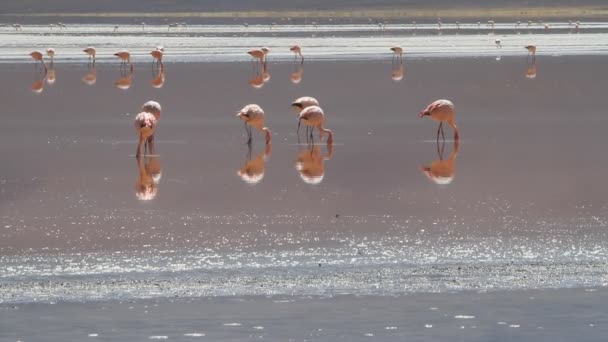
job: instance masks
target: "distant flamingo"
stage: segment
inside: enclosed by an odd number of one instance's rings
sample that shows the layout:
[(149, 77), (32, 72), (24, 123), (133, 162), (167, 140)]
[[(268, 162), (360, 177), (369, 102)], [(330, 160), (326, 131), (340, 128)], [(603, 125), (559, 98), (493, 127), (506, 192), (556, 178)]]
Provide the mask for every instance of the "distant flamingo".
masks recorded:
[(536, 51), (537, 49), (535, 45), (528, 45), (524, 47), (524, 48), (528, 50), (528, 58), (531, 55), (535, 58)]
[(251, 127), (255, 127), (259, 132), (265, 134), (265, 143), (268, 144), (271, 142), (271, 132), (269, 128), (264, 126), (264, 117), (265, 117), (263, 109), (259, 105), (255, 104), (249, 104), (244, 107), (237, 113), (237, 117), (244, 121), (246, 130), (248, 134), (248, 139), (247, 143), (251, 145), (252, 137)]
[(117, 56), (121, 61), (121, 67), (124, 66), (126, 67), (127, 63), (131, 65), (131, 70), (133, 65), (130, 60), (130, 52), (126, 50), (122, 50), (114, 54), (114, 56)]
[(22, 31), (22, 28), (20, 24), (17, 23), (12, 25), (13, 27), (13, 29), (14, 27), (16, 31)]
[(402, 58), (403, 52), (403, 51), (402, 47), (398, 46), (394, 46), (389, 49), (392, 51), (393, 51), (393, 62), (396, 56), (398, 57), (400, 61), (403, 61), (403, 56)]
[(139, 138), (138, 147), (137, 146), (136, 156), (138, 159), (141, 154), (141, 148), (144, 143), (147, 151), (147, 142), (149, 137), (153, 135), (156, 128), (157, 121), (152, 113), (144, 112), (140, 112), (135, 118), (134, 122), (134, 126)]
[(290, 48), (290, 49), (293, 53), (294, 51), (294, 57), (297, 58), (298, 54), (303, 62), (304, 58), (301, 52), (301, 49), (299, 45), (295, 45)]
[(249, 54), (255, 59), (262, 63), (265, 62), (266, 58), (266, 56), (269, 52), (269, 50), (267, 47), (263, 47), (260, 49), (254, 49), (247, 52)]
[(153, 58), (153, 66), (155, 62), (158, 62), (161, 66), (163, 65), (162, 60), (163, 56), (163, 52), (157, 48), (156, 50), (152, 50), (150, 53), (150, 54)]
[(43, 60), (43, 54), (39, 51), (33, 51), (29, 54), (33, 60), (41, 62), (41, 63), (43, 66), (46, 74), (47, 68)]
[(453, 104), (450, 100), (441, 99), (435, 101), (427, 106), (424, 110), (419, 113), (418, 117), (428, 116), (435, 121), (438, 121), (439, 123), (437, 134), (437, 140), (439, 137), (440, 132), (443, 138), (444, 137), (442, 124), (443, 125), (444, 120), (453, 128), (454, 132), (454, 140), (459, 140), (459, 135), (458, 130), (454, 122), (455, 109)]
[(89, 59), (89, 63), (92, 59), (93, 63), (95, 63), (96, 51), (97, 50), (93, 47), (88, 47), (84, 49), (83, 48), (83, 53), (84, 52), (88, 55)]
[(502, 48), (501, 41), (501, 39), (495, 39), (495, 43), (497, 48)]
[(48, 48), (46, 52), (47, 56), (49, 56), (51, 60), (51, 63), (53, 63), (55, 54), (55, 50), (52, 48)]
[(310, 138), (312, 142), (314, 127), (319, 131), (319, 139), (322, 140), (323, 133), (328, 134), (327, 144), (333, 144), (333, 133), (331, 130), (324, 128), (324, 119), (325, 115), (321, 107), (314, 105), (315, 106), (306, 107), (300, 112), (298, 120), (304, 124), (304, 125), (312, 127), (310, 134)]

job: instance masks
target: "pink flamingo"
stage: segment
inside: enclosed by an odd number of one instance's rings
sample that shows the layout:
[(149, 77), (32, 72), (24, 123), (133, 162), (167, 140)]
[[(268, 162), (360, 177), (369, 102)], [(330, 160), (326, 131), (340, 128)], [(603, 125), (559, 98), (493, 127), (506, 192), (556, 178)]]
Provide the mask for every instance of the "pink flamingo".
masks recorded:
[(163, 65), (162, 61), (163, 55), (163, 51), (158, 48), (156, 50), (152, 50), (150, 53), (150, 54), (153, 58), (153, 66), (155, 62), (157, 62), (161, 65)]
[(302, 55), (300, 46), (299, 45), (295, 45), (289, 48), (293, 53), (294, 51), (294, 57), (297, 58), (298, 54), (301, 58), (301, 61), (305, 60), (304, 59), (303, 55)]
[(333, 144), (333, 133), (331, 130), (324, 128), (324, 113), (321, 107), (314, 105), (305, 108), (300, 112), (298, 120), (304, 123), (304, 125), (312, 127), (310, 134), (310, 138), (312, 142), (314, 128), (317, 128), (319, 132), (319, 137), (321, 141), (324, 133), (328, 135), (327, 144)]
[(260, 49), (254, 49), (247, 52), (249, 54), (255, 59), (259, 60), (262, 63), (266, 61), (266, 56), (269, 52), (269, 50), (267, 47), (263, 47)]
[(33, 51), (28, 55), (30, 55), (32, 59), (36, 61), (40, 61), (44, 68), (46, 74), (47, 68), (43, 59), (43, 54), (39, 51)]
[(428, 116), (435, 121), (439, 121), (439, 125), (437, 133), (437, 140), (439, 136), (440, 131), (442, 136), (445, 139), (442, 125), (445, 120), (454, 130), (454, 140), (459, 140), (459, 135), (458, 130), (454, 122), (455, 109), (453, 104), (450, 100), (441, 99), (433, 102), (427, 106), (424, 110), (419, 113), (418, 117)]
[(53, 48), (48, 48), (46, 52), (47, 56), (49, 56), (51, 60), (51, 65), (54, 61), (55, 51)]
[[(291, 106), (293, 107), (296, 112), (299, 118), (299, 115), (302, 111), (304, 109), (311, 106), (319, 106), (319, 103), (317, 99), (313, 97), (305, 96), (299, 98), (292, 102)], [(298, 126), (297, 133), (299, 137), (299, 131), (301, 122), (298, 119)], [(306, 126), (307, 134), (308, 136), (308, 126)]]
[(126, 67), (127, 64), (130, 64), (132, 67), (132, 63), (130, 61), (130, 52), (126, 50), (122, 50), (114, 54), (114, 56), (117, 56), (121, 61), (121, 67), (124, 66)]
[(399, 59), (402, 63), (403, 59), (402, 56), (403, 52), (403, 48), (399, 46), (393, 46), (395, 47), (391, 47), (390, 50), (393, 51), (393, 60), (394, 62), (395, 56), (398, 56)]
[(153, 114), (146, 112), (140, 112), (135, 118), (134, 122), (134, 126), (137, 133), (139, 137), (138, 148), (137, 146), (136, 157), (139, 158), (141, 154), (141, 147), (145, 144), (146, 151), (148, 146), (147, 142), (149, 138), (153, 135), (157, 125), (157, 121)]
[(84, 52), (88, 55), (90, 63), (92, 59), (93, 64), (95, 63), (96, 51), (97, 50), (93, 47), (88, 47), (84, 49), (83, 48), (83, 53)]
[(246, 130), (248, 135), (248, 139), (247, 143), (251, 145), (252, 137), (251, 127), (256, 128), (260, 133), (265, 134), (265, 143), (270, 145), (271, 139), (271, 132), (269, 128), (264, 126), (264, 119), (265, 117), (263, 109), (257, 104), (248, 104), (241, 109), (237, 114), (237, 117), (244, 121)]

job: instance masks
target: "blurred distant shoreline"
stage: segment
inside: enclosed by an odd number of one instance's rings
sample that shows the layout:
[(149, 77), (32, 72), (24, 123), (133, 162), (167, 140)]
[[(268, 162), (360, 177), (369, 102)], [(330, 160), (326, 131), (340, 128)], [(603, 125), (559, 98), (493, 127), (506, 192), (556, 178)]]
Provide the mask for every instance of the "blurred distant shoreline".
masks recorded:
[(509, 19), (526, 20), (566, 18), (574, 20), (592, 19), (597, 20), (608, 19), (608, 5), (604, 6), (554, 6), (532, 7), (512, 7), (430, 8), (412, 8), (400, 7), (377, 9), (366, 8), (360, 9), (318, 10), (253, 10), (229, 11), (180, 12), (174, 11), (134, 12), (119, 12), (115, 11), (95, 12), (46, 12), (8, 13), (0, 14), (0, 18), (7, 20), (14, 18), (28, 18), (40, 20), (47, 18), (63, 18), (102, 19), (119, 18), (125, 19), (132, 18), (148, 18), (161, 19), (165, 18), (202, 19), (267, 19), (280, 18), (288, 20), (297, 19), (329, 19), (346, 20), (350, 19), (359, 20), (370, 19), (381, 20), (436, 20), (440, 18), (444, 20), (490, 20)]

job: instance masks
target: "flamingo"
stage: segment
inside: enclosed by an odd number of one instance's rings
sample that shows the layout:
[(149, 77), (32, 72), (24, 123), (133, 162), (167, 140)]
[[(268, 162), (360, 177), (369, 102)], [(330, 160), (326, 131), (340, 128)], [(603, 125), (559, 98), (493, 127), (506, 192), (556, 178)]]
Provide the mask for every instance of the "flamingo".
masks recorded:
[(263, 47), (260, 49), (254, 49), (247, 52), (249, 54), (255, 59), (259, 60), (261, 62), (265, 62), (266, 58), (266, 56), (269, 52), (269, 50), (267, 47)]
[[(318, 100), (313, 97), (305, 96), (299, 98), (292, 102), (291, 106), (293, 107), (296, 112), (299, 118), (299, 115), (302, 111), (304, 109), (311, 106), (319, 106), (319, 104)], [(300, 125), (300, 121), (298, 121), (298, 132)]]
[(156, 50), (152, 50), (150, 53), (150, 54), (153, 58), (153, 66), (155, 62), (158, 62), (161, 66), (163, 65), (162, 61), (163, 55), (163, 51), (162, 51), (157, 48)]
[(33, 60), (38, 61), (40, 61), (44, 68), (46, 74), (47, 68), (43, 59), (43, 54), (39, 51), (35, 50), (37, 51), (33, 51), (29, 54)]
[(523, 47), (528, 50), (528, 55), (529, 57), (531, 53), (535, 58), (536, 50), (537, 49), (535, 45), (526, 45), (528, 46)]
[(117, 31), (119, 27), (120, 26), (116, 25), (115, 24), (113, 32), (117, 32)]
[(114, 56), (117, 56), (121, 61), (121, 68), (124, 64), (125, 67), (127, 63), (133, 66), (131, 62), (130, 61), (130, 52), (126, 50), (122, 50), (114, 54)]
[(97, 50), (93, 47), (90, 47), (90, 46), (84, 49), (83, 48), (83, 53), (84, 52), (88, 55), (89, 59), (89, 63), (92, 59), (93, 63), (95, 63), (96, 51)]
[(495, 39), (495, 43), (497, 48), (502, 48), (501, 41), (501, 39), (497, 39), (499, 38)]
[(136, 153), (136, 157), (139, 158), (141, 154), (141, 148), (144, 143), (147, 151), (147, 142), (149, 137), (153, 135), (156, 128), (157, 121), (153, 114), (143, 111), (136, 115), (134, 122), (134, 126), (139, 138), (138, 146)]
[(404, 60), (403, 59), (402, 56), (403, 52), (403, 48), (397, 45), (390, 48), (391, 51), (393, 51), (393, 61), (395, 58), (395, 56), (398, 56), (400, 61)]
[(294, 51), (294, 57), (297, 58), (298, 54), (303, 62), (304, 58), (301, 52), (301, 49), (299, 45), (295, 45), (289, 48), (293, 53)]
[[(153, 115), (155, 119), (155, 123), (158, 124), (160, 117), (162, 109), (161, 105), (158, 102), (154, 101), (147, 101), (147, 102), (143, 104), (141, 108), (141, 112), (144, 112), (149, 113)], [(151, 148), (153, 148), (154, 140), (154, 132), (152, 132), (152, 134), (148, 136), (146, 140), (146, 144), (150, 144)]]
[(248, 104), (241, 109), (237, 114), (237, 117), (244, 121), (246, 130), (248, 134), (248, 139), (247, 143), (251, 145), (252, 137), (251, 127), (255, 127), (260, 133), (265, 134), (265, 143), (270, 145), (271, 139), (271, 132), (269, 128), (264, 126), (264, 111), (259, 105), (255, 104)]
[(455, 109), (453, 104), (450, 100), (441, 99), (433, 102), (427, 106), (424, 110), (419, 113), (418, 117), (428, 116), (435, 121), (439, 121), (439, 125), (437, 133), (437, 140), (439, 136), (440, 131), (443, 138), (443, 122), (445, 121), (453, 128), (454, 132), (454, 140), (459, 140), (459, 135), (458, 130), (454, 122)]
[(47, 56), (49, 56), (51, 60), (51, 63), (53, 63), (55, 54), (55, 52), (54, 48), (48, 48), (46, 51)]
[(310, 138), (312, 140), (314, 128), (317, 128), (319, 132), (319, 137), (321, 141), (324, 133), (328, 135), (327, 144), (333, 144), (333, 133), (331, 130), (324, 128), (324, 113), (321, 107), (314, 105), (305, 108), (301, 111), (298, 118), (299, 122), (303, 122), (307, 126), (311, 126)]
[(17, 31), (22, 31), (22, 28), (20, 24), (17, 23), (12, 25), (15, 29)]

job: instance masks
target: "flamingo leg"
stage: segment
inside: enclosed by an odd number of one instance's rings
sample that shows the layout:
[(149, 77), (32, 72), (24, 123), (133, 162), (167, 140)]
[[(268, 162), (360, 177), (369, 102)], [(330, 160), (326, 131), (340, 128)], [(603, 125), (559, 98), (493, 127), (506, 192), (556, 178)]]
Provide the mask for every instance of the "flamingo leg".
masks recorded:
[(136, 153), (136, 157), (139, 158), (141, 154), (141, 147), (144, 141), (144, 138), (142, 134), (140, 133), (138, 145)]

